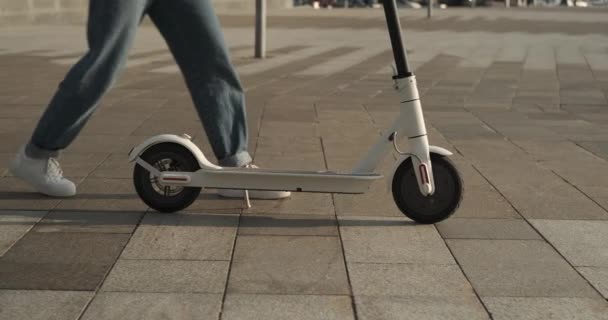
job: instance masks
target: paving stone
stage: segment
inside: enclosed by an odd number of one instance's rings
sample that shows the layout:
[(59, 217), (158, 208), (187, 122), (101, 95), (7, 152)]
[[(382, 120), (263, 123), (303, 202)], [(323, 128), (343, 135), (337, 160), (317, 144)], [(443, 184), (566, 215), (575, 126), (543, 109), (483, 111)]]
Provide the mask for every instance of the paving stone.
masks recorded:
[(294, 123), (292, 122), (286, 123), (278, 121), (270, 122), (272, 121), (264, 121), (261, 126), (259, 133), (259, 137), (271, 137), (276, 135), (276, 132), (288, 132), (290, 136), (307, 137), (315, 137), (319, 136), (317, 129), (317, 125), (310, 123)]
[(275, 108), (267, 106), (264, 113), (264, 119), (269, 121), (292, 122), (313, 123), (315, 120), (315, 112), (312, 104), (310, 107), (302, 108), (291, 108), (287, 109), (283, 107), (284, 108)]
[(157, 213), (148, 213), (142, 221), (139, 227), (130, 240), (121, 257), (125, 259), (163, 259), (186, 260), (230, 260), (239, 217), (233, 215), (189, 214), (174, 214), (170, 215)]
[(442, 237), (446, 239), (505, 239), (528, 240), (543, 240), (527, 222), (521, 219), (486, 219), (464, 218), (452, 218), (441, 222), (436, 225)]
[(222, 319), (228, 320), (239, 319), (266, 319), (270, 320), (287, 319), (294, 319), (311, 320), (316, 319), (339, 320), (354, 319), (354, 313), (351, 303), (351, 298), (347, 296), (300, 295), (281, 295), (227, 294), (226, 301), (222, 315)]
[(64, 290), (95, 290), (114, 263), (128, 240), (129, 235), (117, 234), (71, 233), (35, 233), (30, 232), (12, 247), (0, 260), (0, 288), (11, 289)]
[(239, 235), (271, 235), (294, 236), (338, 236), (337, 222), (334, 216), (306, 215), (245, 215), (241, 217), (238, 231)]
[(490, 296), (513, 296), (532, 297), (536, 296), (553, 297), (597, 297), (597, 294), (579, 274), (556, 252), (546, 242), (530, 240), (446, 240), (449, 247), (478, 294), (483, 297)]
[(25, 134), (29, 133), (33, 129), (36, 124), (36, 120), (32, 119), (14, 118), (12, 119), (0, 118), (0, 134), (13, 133), (20, 133)]
[[(132, 98), (127, 98), (123, 100), (120, 100), (113, 104), (103, 106), (95, 113), (94, 117), (100, 117), (98, 118), (119, 116), (125, 119), (140, 120), (144, 119), (143, 115), (149, 115), (157, 111), (165, 105), (168, 101), (168, 99), (150, 99), (139, 97)], [(122, 77), (121, 81), (128, 82), (127, 78)], [(145, 79), (150, 80), (148, 75)], [(157, 82), (157, 79), (151, 81)], [(137, 80), (131, 80), (134, 82)]]
[(119, 259), (103, 284), (102, 291), (109, 292), (145, 292), (168, 293), (224, 293), (226, 277), (228, 272), (229, 262), (225, 261), (157, 260), (127, 260)]
[(532, 225), (574, 266), (597, 266), (608, 267), (608, 249), (605, 244), (608, 243), (608, 221), (587, 221), (543, 220), (531, 220)]
[(462, 180), (466, 183), (465, 188), (465, 192), (469, 192), (472, 188), (473, 190), (480, 189), (483, 191), (496, 191), (490, 184), (482, 174), (469, 162), (464, 158), (462, 156), (458, 157), (452, 156), (451, 158), (452, 162), (456, 165)]
[(486, 297), (482, 299), (495, 320), (519, 319), (524, 320), (548, 319), (597, 320), (603, 320), (608, 319), (608, 302), (596, 299), (570, 298), (555, 298), (541, 297), (533, 298), (503, 297)]
[(86, 320), (102, 320), (119, 319), (132, 320), (139, 319), (143, 320), (178, 319), (219, 319), (222, 298), (222, 294), (194, 294), (172, 293), (141, 293), (119, 292), (103, 292), (96, 295), (81, 319)]
[(501, 192), (525, 218), (532, 219), (608, 219), (608, 214), (606, 211), (569, 184), (564, 182), (556, 185), (538, 183), (533, 185), (514, 184), (502, 185), (498, 187)]
[(131, 128), (136, 128), (129, 134), (136, 136), (147, 136), (149, 137), (162, 134), (180, 134), (189, 132), (193, 132), (200, 128), (201, 124), (197, 116), (176, 119), (168, 118), (163, 118), (167, 116), (167, 112), (158, 111), (160, 115), (162, 112), (163, 119), (154, 118), (150, 118), (146, 120), (139, 126)]
[(571, 184), (578, 187), (583, 185), (588, 186), (604, 186), (608, 185), (608, 175), (596, 174), (599, 172), (605, 172), (608, 168), (608, 163), (599, 159), (595, 159), (591, 161), (580, 161), (565, 159), (559, 162), (553, 161), (544, 162), (543, 165), (552, 170), (562, 178)]
[(122, 233), (131, 234), (134, 230), (139, 222), (143, 214), (140, 212), (133, 212), (73, 211), (52, 211), (39, 222), (34, 229), (35, 232), (69, 232)]
[(24, 236), (41, 218), (48, 213), (45, 211), (0, 211), (0, 256), (2, 256), (13, 244)]
[(552, 160), (559, 161), (565, 158), (574, 159), (581, 161), (591, 160), (595, 157), (591, 153), (582, 148), (578, 145), (570, 141), (558, 142), (554, 142), (550, 144), (545, 143), (545, 142), (529, 140), (519, 140), (513, 142), (524, 149), (536, 159), (545, 161)]
[(308, 153), (294, 153), (295, 151), (290, 152), (290, 154), (276, 153), (263, 153), (258, 149), (254, 161), (256, 165), (261, 168), (271, 168), (277, 170), (300, 170), (319, 171), (325, 169), (325, 163), (322, 152)]
[(76, 153), (87, 154), (91, 153), (98, 154), (119, 153), (121, 152), (128, 153), (130, 148), (144, 141), (147, 137), (142, 136), (138, 137), (115, 136), (105, 135), (79, 135), (70, 146), (70, 152)]
[(561, 95), (561, 102), (565, 104), (574, 104), (597, 105), (605, 105), (607, 101), (601, 92), (597, 91), (594, 95), (589, 96), (585, 96)]
[[(343, 125), (331, 123), (322, 123), (319, 128), (322, 136), (325, 157), (328, 163), (331, 164), (331, 160), (343, 158), (349, 158), (353, 160), (358, 160), (370, 150), (379, 137), (379, 131), (371, 126), (371, 124), (363, 128), (359, 125)], [(330, 166), (330, 170), (339, 170), (342, 168), (334, 168)], [(351, 167), (344, 169), (353, 169)]]
[(593, 186), (581, 185), (577, 187), (584, 193), (591, 198), (595, 199), (608, 198), (608, 186)]
[(118, 179), (132, 179), (133, 176), (134, 164), (128, 160), (128, 154), (118, 153), (120, 154), (112, 154), (107, 157), (90, 172), (90, 176), (95, 178)]
[(407, 218), (371, 217), (340, 217), (339, 221), (342, 240), (347, 262), (390, 263), (450, 264), (456, 264), (443, 240), (432, 225), (415, 225)]
[[(490, 170), (482, 170), (481, 166), (477, 165), (479, 163), (489, 163), (494, 165), (491, 169), (504, 170), (506, 166), (503, 164), (510, 163), (514, 160), (522, 161), (522, 159), (527, 159), (527, 155), (523, 151), (513, 144), (501, 139), (475, 139), (473, 140), (451, 140), (451, 141), (460, 153), (471, 162), (476, 165), (477, 169), (485, 176), (485, 172)], [(513, 178), (512, 174), (507, 177)], [(528, 167), (528, 171), (530, 171), (531, 167)], [(493, 152), (488, 152), (489, 149)]]
[[(29, 186), (25, 182), (13, 177), (5, 177), (0, 179), (0, 200), (0, 207), (3, 210), (14, 210), (43, 211), (47, 211), (52, 209), (58, 205), (61, 201), (61, 199), (48, 197), (37, 193)], [(76, 183), (79, 181), (73, 181)]]
[(332, 237), (290, 236), (286, 237), (268, 236), (240, 236), (237, 240), (228, 287), (228, 293), (302, 294), (349, 294), (349, 288), (339, 238)]
[(575, 269), (577, 269), (597, 290), (602, 294), (604, 298), (608, 299), (608, 267), (579, 267)]
[(606, 210), (608, 211), (608, 197), (604, 198), (595, 198), (594, 200), (602, 207)]
[(256, 156), (263, 156), (268, 154), (272, 155), (279, 154), (282, 156), (288, 156), (292, 153), (303, 154), (307, 155), (310, 154), (315, 154), (323, 151), (320, 138), (319, 137), (299, 136), (298, 135), (292, 136), (279, 136), (275, 135), (273, 136), (261, 136), (259, 138), (256, 150)]
[(472, 288), (457, 265), (406, 264), (349, 263), (348, 267), (354, 296), (394, 296), (405, 297), (414, 296), (437, 297), (461, 297), (468, 296), (473, 297), (474, 293)]
[(55, 208), (58, 210), (83, 210), (98, 211), (102, 208), (107, 211), (134, 211), (141, 212), (145, 211), (147, 207), (140, 199), (136, 193), (132, 179), (101, 179), (87, 178), (82, 184), (78, 186), (78, 194), (72, 198), (62, 200), (60, 204)]
[(104, 135), (127, 136), (134, 132), (139, 127), (144, 123), (145, 118), (133, 119), (111, 116), (96, 115), (90, 119), (82, 130), (82, 134), (89, 135)]
[[(20, 108), (3, 108), (0, 112), (0, 118), (29, 118), (38, 119), (45, 110), (39, 106), (32, 106), (20, 105)], [(6, 101), (9, 99), (5, 100), (2, 101)]]
[(352, 107), (347, 110), (326, 109), (320, 108), (320, 111), (318, 113), (318, 120), (321, 122), (332, 122), (334, 121), (350, 123), (357, 123), (368, 124), (370, 120), (369, 115), (364, 108), (358, 108)]
[(432, 320), (455, 319), (470, 320), (477, 319), (489, 319), (488, 315), (476, 297), (472, 296), (437, 297), (429, 296), (385, 297), (361, 296), (356, 296), (355, 299), (357, 311), (358, 319), (364, 320), (381, 319), (392, 320), (408, 318), (409, 319), (427, 319)]
[(583, 141), (578, 143), (587, 150), (605, 159), (608, 159), (608, 142), (606, 141)]
[(469, 186), (467, 180), (464, 180), (465, 186), (465, 190), (462, 202), (460, 206), (453, 216), (457, 218), (485, 218), (516, 219), (522, 218), (506, 199), (495, 189), (491, 186), (487, 185), (483, 186)]
[(93, 292), (79, 291), (47, 291), (25, 290), (0, 290), (0, 319), (54, 320), (75, 320), (79, 319), (80, 314), (94, 294)]

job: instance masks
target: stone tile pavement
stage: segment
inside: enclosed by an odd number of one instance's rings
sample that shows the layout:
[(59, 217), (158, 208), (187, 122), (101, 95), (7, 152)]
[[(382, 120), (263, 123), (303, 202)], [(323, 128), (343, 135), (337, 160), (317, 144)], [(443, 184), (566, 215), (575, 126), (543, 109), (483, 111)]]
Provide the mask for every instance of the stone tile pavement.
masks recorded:
[[(210, 189), (187, 211), (169, 216), (152, 212), (135, 196), (126, 152), (150, 134), (189, 132), (206, 153), (212, 154), (178, 70), (156, 31), (147, 25), (142, 27), (126, 71), (77, 140), (62, 157), (65, 173), (79, 184), (79, 195), (72, 199), (54, 199), (38, 196), (8, 173), (5, 166), (28, 136), (66, 69), (85, 51), (83, 27), (70, 25), (4, 27), (0, 33), (0, 319), (586, 319), (608, 319), (608, 10), (567, 10), (479, 9), (438, 11), (434, 21), (425, 21), (423, 11), (402, 11), (406, 42), (418, 77), (432, 143), (452, 149), (467, 187), (463, 204), (453, 218), (433, 226), (413, 224), (399, 213), (383, 181), (374, 185), (368, 194), (356, 196), (313, 194), (297, 194), (285, 201), (254, 201), (252, 209), (244, 209), (241, 201), (218, 199)], [(226, 36), (247, 92), (250, 147), (257, 163), (265, 167), (319, 169), (349, 169), (379, 133), (397, 114), (390, 79), (391, 56), (380, 10), (291, 11), (272, 12), (269, 22), (269, 60), (252, 60), (252, 17), (236, 12), (221, 14)], [(382, 164), (380, 171), (390, 171), (394, 155)]]

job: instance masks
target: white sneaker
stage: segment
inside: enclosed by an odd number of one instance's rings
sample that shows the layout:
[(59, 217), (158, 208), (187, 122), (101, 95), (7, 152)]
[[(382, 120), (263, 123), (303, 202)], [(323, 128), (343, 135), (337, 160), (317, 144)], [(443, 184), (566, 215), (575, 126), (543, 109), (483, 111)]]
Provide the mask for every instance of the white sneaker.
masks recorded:
[(27, 157), (25, 153), (25, 148), (22, 148), (17, 155), (11, 164), (10, 171), (13, 175), (25, 181), (40, 193), (50, 196), (57, 197), (70, 197), (76, 195), (76, 187), (74, 183), (64, 177), (59, 163), (56, 158), (42, 159), (35, 159)]
[[(249, 198), (253, 199), (274, 200), (287, 198), (291, 196), (291, 192), (287, 191), (275, 191), (253, 190), (248, 190)], [(222, 197), (229, 198), (245, 198), (245, 190), (235, 189), (218, 189), (217, 194)], [(253, 165), (247, 165), (248, 168), (253, 168), (255, 169), (259, 167)]]

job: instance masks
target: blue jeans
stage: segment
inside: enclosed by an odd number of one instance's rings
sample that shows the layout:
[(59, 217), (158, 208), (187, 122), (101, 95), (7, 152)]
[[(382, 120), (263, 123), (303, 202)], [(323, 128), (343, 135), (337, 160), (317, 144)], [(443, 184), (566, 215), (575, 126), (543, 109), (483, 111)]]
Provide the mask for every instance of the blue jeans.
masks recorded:
[(194, 103), (215, 154), (222, 166), (242, 166), (252, 161), (247, 149), (248, 141), (244, 96), (240, 81), (232, 65), (219, 23), (210, 0), (90, 0), (87, 34), (89, 51), (67, 74), (40, 120), (26, 149), (26, 155), (36, 158), (54, 157), (61, 150), (66, 148), (76, 137), (95, 110), (104, 93), (109, 89), (126, 62), (129, 50), (133, 43), (138, 26), (145, 15), (149, 16), (165, 39), (182, 72)]

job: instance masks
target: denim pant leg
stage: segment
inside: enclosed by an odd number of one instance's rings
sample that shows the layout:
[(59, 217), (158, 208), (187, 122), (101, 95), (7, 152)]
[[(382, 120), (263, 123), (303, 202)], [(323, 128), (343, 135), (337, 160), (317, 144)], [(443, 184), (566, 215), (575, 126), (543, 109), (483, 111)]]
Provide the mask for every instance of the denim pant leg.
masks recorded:
[(76, 137), (92, 114), (102, 96), (109, 88), (126, 61), (128, 50), (132, 44), (138, 26), (146, 10), (148, 0), (90, 0), (87, 33), (89, 52), (68, 72), (41, 118), (26, 149), (28, 156), (36, 158), (43, 158), (56, 156), (59, 150), (66, 148)]
[(248, 137), (244, 95), (240, 81), (232, 65), (219, 23), (210, 0), (157, 0), (152, 2), (148, 14), (165, 39), (181, 70), (215, 155), (222, 166), (242, 166), (251, 162), (251, 157), (247, 151)]

